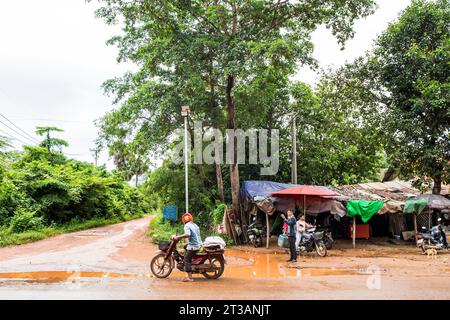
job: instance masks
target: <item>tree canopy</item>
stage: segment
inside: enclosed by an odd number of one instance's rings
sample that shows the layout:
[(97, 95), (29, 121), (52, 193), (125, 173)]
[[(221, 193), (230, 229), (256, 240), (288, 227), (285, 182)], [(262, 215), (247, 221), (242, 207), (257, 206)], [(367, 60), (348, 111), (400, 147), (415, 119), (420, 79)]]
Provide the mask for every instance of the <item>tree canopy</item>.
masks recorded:
[(346, 101), (358, 101), (371, 120), (372, 129), (381, 136), (392, 168), (397, 170), (401, 177), (415, 180), (416, 186), (423, 187), (433, 184), (433, 193), (440, 193), (441, 183), (449, 182), (450, 146), (450, 22), (450, 5), (448, 0), (426, 1), (415, 1), (401, 13), (399, 19), (391, 24), (378, 38), (372, 51), (340, 70), (342, 86), (352, 87), (353, 91), (339, 91), (352, 99)]
[[(109, 42), (119, 48), (118, 61), (130, 61), (138, 65), (140, 70), (106, 82), (105, 87), (123, 107), (105, 117), (102, 126), (102, 131), (106, 133), (106, 140), (131, 140), (139, 137), (149, 150), (164, 149), (173, 129), (181, 125), (180, 106), (185, 103), (193, 107), (193, 115), (207, 123), (224, 128), (243, 128), (239, 114), (246, 111), (248, 105), (236, 99), (239, 94), (259, 101), (265, 95), (254, 86), (256, 79), (263, 79), (260, 75), (285, 79), (296, 72), (298, 65), (305, 64), (314, 65), (313, 46), (310, 35), (320, 25), (327, 25), (341, 45), (354, 34), (352, 27), (355, 20), (373, 13), (375, 5), (373, 0), (337, 1), (255, 1), (205, 1), (140, 1), (104, 0), (105, 6), (98, 10), (98, 15), (108, 23), (122, 23), (124, 34), (113, 37)], [(239, 167), (235, 163), (230, 165), (229, 175), (233, 208), (238, 211)], [(274, 109), (273, 103), (265, 104), (269, 109), (258, 108), (258, 115), (262, 118)]]

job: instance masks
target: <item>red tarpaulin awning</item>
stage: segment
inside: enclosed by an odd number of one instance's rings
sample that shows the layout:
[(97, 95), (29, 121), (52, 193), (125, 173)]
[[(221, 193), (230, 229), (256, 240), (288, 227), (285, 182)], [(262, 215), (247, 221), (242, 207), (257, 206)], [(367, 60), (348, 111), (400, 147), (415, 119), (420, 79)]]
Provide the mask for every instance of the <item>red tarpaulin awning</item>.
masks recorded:
[(302, 186), (298, 186), (285, 189), (271, 193), (272, 196), (279, 197), (291, 197), (295, 198), (296, 197), (301, 198), (304, 196), (320, 196), (318, 197), (327, 196), (335, 196), (339, 195), (327, 188), (309, 185), (304, 185)]
[(323, 187), (308, 185), (304, 185), (302, 186), (298, 186), (289, 188), (271, 193), (272, 196), (277, 197), (288, 197), (292, 198), (303, 199), (303, 212), (306, 217), (306, 205), (307, 197), (318, 197), (335, 196), (339, 195), (332, 191), (327, 188)]

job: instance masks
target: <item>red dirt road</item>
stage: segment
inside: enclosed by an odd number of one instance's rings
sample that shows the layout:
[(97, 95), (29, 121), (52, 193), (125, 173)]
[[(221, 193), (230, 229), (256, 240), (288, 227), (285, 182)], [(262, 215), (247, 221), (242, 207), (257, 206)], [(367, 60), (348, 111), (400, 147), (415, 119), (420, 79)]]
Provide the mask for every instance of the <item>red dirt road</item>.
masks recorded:
[(233, 299), (425, 299), (450, 299), (450, 255), (439, 253), (436, 260), (420, 254), (416, 248), (405, 246), (377, 246), (360, 242), (357, 249), (351, 249), (348, 242), (339, 242), (326, 258), (321, 258), (311, 255), (303, 257), (294, 265), (285, 262), (287, 255), (279, 250), (253, 249), (242, 247), (226, 250), (227, 265), (224, 275), (219, 280), (209, 280), (197, 277), (195, 283), (181, 283), (182, 273), (174, 272), (168, 279), (158, 279), (151, 276), (148, 265), (151, 257), (158, 249), (145, 237), (150, 217), (110, 226), (57, 236), (30, 244), (5, 248), (0, 248), (0, 299)]

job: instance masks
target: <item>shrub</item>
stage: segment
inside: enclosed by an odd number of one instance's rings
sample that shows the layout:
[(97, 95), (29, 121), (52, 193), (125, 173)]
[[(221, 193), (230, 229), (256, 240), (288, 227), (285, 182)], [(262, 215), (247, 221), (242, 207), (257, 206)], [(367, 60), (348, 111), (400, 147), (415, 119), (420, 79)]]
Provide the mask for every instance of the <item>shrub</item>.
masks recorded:
[(35, 230), (43, 226), (62, 225), (71, 221), (76, 221), (80, 222), (98, 218), (110, 221), (123, 220), (130, 216), (140, 216), (147, 211), (146, 203), (140, 188), (131, 187), (120, 174), (113, 172), (108, 172), (104, 166), (99, 168), (91, 164), (67, 159), (61, 154), (49, 154), (44, 147), (27, 147), (24, 152), (18, 154), (8, 167), (1, 166), (0, 193), (0, 227), (10, 227), (11, 232), (20, 232)]
[(35, 212), (28, 211), (21, 208), (16, 213), (12, 218), (10, 223), (11, 231), (17, 233), (29, 230), (36, 230), (43, 227), (43, 217), (36, 216)]

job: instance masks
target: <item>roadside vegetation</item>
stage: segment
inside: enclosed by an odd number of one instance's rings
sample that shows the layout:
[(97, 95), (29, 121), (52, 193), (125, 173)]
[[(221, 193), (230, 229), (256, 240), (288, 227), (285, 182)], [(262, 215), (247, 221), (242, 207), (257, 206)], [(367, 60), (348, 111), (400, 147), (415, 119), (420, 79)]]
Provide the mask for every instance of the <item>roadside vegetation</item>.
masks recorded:
[[(160, 241), (167, 241), (174, 234), (179, 234), (183, 232), (183, 226), (180, 219), (185, 207), (184, 188), (184, 173), (183, 168), (166, 162), (164, 165), (154, 170), (147, 179), (143, 187), (143, 191), (151, 203), (152, 212), (156, 212), (157, 214), (150, 224), (149, 236), (156, 243)], [(206, 183), (200, 176), (205, 173), (201, 169), (211, 170), (215, 170), (201, 165), (200, 172), (193, 168), (189, 174), (190, 194), (190, 211), (194, 213), (195, 217), (195, 221), (199, 226), (204, 237), (217, 234), (216, 226), (222, 222), (226, 205), (218, 201), (213, 201), (215, 194), (215, 183), (210, 184)], [(178, 207), (178, 222), (174, 223), (168, 221), (164, 221), (162, 213), (164, 205), (172, 204)], [(231, 239), (224, 238), (226, 242), (231, 243)]]
[[(110, 172), (104, 167), (96, 167), (95, 165), (67, 158), (60, 149), (68, 144), (63, 140), (50, 137), (51, 132), (59, 131), (58, 128), (38, 128), (38, 133), (43, 131), (45, 138), (39, 146), (25, 146), (23, 151), (1, 152), (0, 173), (0, 246), (26, 243), (62, 233), (80, 230), (119, 222), (142, 216), (146, 213), (146, 202), (140, 189), (130, 186), (124, 179), (123, 174), (117, 171)], [(6, 140), (2, 139), (4, 148), (8, 146)]]

